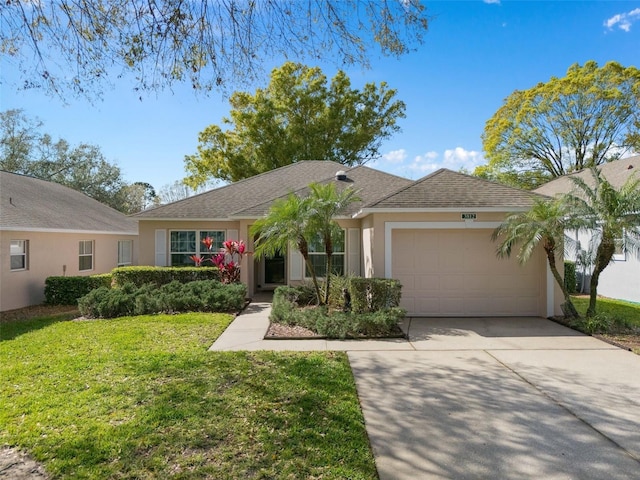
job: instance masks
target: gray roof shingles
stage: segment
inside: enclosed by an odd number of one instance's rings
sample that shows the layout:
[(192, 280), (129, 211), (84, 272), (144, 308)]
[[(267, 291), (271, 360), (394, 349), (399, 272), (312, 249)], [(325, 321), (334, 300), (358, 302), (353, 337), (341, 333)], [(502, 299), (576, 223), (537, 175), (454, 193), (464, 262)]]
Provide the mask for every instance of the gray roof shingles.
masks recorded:
[[(627, 180), (630, 176), (634, 175), (640, 179), (640, 155), (637, 155), (604, 164), (598, 167), (602, 175), (616, 188), (620, 188)], [(592, 175), (589, 169), (583, 169), (581, 171), (559, 177), (549, 182), (534, 190), (537, 193), (549, 196), (553, 196), (572, 192), (576, 188), (571, 178), (580, 177), (589, 185), (593, 185)]]
[[(142, 220), (165, 219), (207, 219), (256, 218), (266, 214), (274, 199), (283, 198), (290, 193), (302, 194), (311, 182), (324, 183), (334, 181), (341, 187), (352, 186), (359, 191), (358, 195), (363, 201), (352, 205), (346, 214), (355, 213), (363, 203), (371, 201), (411, 183), (410, 180), (363, 166), (358, 166), (350, 169), (338, 163), (330, 161), (302, 161), (267, 172), (176, 202), (158, 207), (137, 214), (133, 217)], [(346, 171), (347, 181), (335, 181), (335, 173), (341, 170)]]
[(446, 169), (440, 169), (426, 176), (399, 190), (367, 205), (366, 209), (403, 209), (486, 208), (498, 208), (507, 210), (511, 208), (525, 208), (530, 207), (539, 195), (468, 175), (451, 171)]
[(137, 234), (138, 229), (136, 221), (80, 192), (59, 184), (22, 175), (0, 171), (0, 229), (9, 229), (14, 230), (23, 229), (65, 231), (85, 231), (130, 234)]

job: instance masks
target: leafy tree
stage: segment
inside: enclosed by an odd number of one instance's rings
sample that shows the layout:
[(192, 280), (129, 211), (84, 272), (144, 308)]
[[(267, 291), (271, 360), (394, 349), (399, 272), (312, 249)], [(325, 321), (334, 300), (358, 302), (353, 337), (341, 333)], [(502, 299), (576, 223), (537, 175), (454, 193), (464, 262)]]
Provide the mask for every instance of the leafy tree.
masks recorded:
[(122, 204), (125, 206), (124, 212), (128, 214), (138, 213), (151, 207), (159, 205), (159, 199), (154, 187), (150, 184), (146, 182), (135, 182), (131, 184), (123, 187), (121, 193), (124, 197)]
[(360, 200), (355, 190), (350, 187), (338, 192), (334, 183), (323, 184), (313, 183), (308, 187), (310, 188), (309, 203), (309, 228), (311, 232), (317, 232), (316, 234), (320, 236), (324, 245), (326, 256), (326, 269), (325, 292), (324, 303), (328, 304), (329, 300), (330, 284), (332, 269), (332, 259), (334, 248), (334, 243), (336, 239), (341, 233), (341, 228), (334, 218), (340, 214), (352, 203)]
[(131, 0), (120, 2), (105, 2), (101, 0), (8, 1), (1, 8), (0, 51), (4, 58), (14, 59), (23, 75), (26, 88), (40, 87), (61, 95), (66, 91), (88, 95), (98, 90), (110, 78), (128, 72), (134, 73), (138, 90), (155, 90), (180, 82), (189, 82), (195, 90), (209, 90), (250, 81), (260, 77), (263, 61), (274, 58), (331, 59), (338, 65), (358, 64), (366, 67), (373, 46), (386, 55), (400, 56), (422, 43), (429, 21), (421, 0), (384, 1), (372, 0), (281, 1), (249, 0), (209, 1), (154, 0)]
[(510, 214), (505, 220), (492, 234), (492, 241), (500, 241), (497, 251), (498, 257), (510, 257), (514, 247), (518, 249), (517, 259), (522, 264), (526, 263), (531, 257), (537, 246), (541, 243), (546, 254), (548, 263), (555, 280), (562, 290), (565, 302), (562, 306), (565, 316), (569, 318), (577, 318), (578, 314), (571, 300), (570, 295), (558, 270), (556, 262), (559, 247), (563, 244), (569, 211), (568, 204), (559, 200), (551, 200), (541, 199), (535, 201), (534, 205), (527, 211)]
[(300, 252), (311, 275), (318, 301), (321, 302), (322, 298), (314, 269), (309, 257), (309, 240), (313, 234), (310, 230), (310, 211), (308, 198), (301, 198), (291, 192), (286, 199), (275, 200), (266, 216), (257, 220), (252, 226), (250, 232), (252, 236), (257, 236), (255, 243), (254, 255), (258, 258), (275, 255), (279, 252), (285, 252), (293, 243)]
[(82, 192), (91, 197), (124, 213), (132, 213), (128, 186), (122, 177), (120, 169), (107, 161), (98, 146), (83, 144), (73, 147), (66, 141), (62, 139), (55, 141), (47, 134), (41, 132), (42, 122), (28, 118), (22, 110), (8, 110), (0, 114), (0, 169), (55, 182)]
[(362, 90), (352, 89), (349, 78), (340, 70), (327, 86), (327, 79), (320, 69), (307, 67), (296, 63), (288, 62), (272, 71), (269, 86), (254, 93), (236, 92), (230, 97), (231, 111), (230, 118), (223, 118), (222, 126), (211, 125), (199, 134), (198, 153), (184, 158), (189, 175), (186, 182), (194, 187), (213, 177), (228, 181), (235, 181), (302, 160), (331, 160), (352, 166), (378, 157), (381, 141), (400, 129), (395, 122), (404, 116), (405, 103), (394, 99), (396, 91), (388, 88), (385, 82), (378, 85), (367, 83)]
[(622, 187), (616, 189), (601, 173), (597, 168), (591, 169), (593, 181), (589, 183), (578, 177), (569, 177), (577, 188), (574, 192), (565, 196), (564, 200), (570, 208), (571, 227), (586, 230), (593, 234), (596, 243), (594, 264), (590, 284), (590, 301), (586, 314), (588, 318), (596, 315), (597, 290), (600, 274), (610, 264), (618, 244), (626, 252), (640, 256), (640, 178), (636, 175), (629, 178)]
[(513, 185), (529, 188), (537, 186), (553, 178), (585, 168), (589, 168), (617, 159), (628, 149), (640, 150), (640, 70), (634, 67), (625, 67), (612, 61), (600, 68), (595, 61), (588, 61), (582, 66), (575, 64), (569, 68), (565, 77), (552, 79), (527, 90), (514, 92), (506, 98), (501, 108), (487, 121), (483, 135), (483, 145), (489, 165), (477, 168), (475, 174)]
[(181, 180), (177, 180), (172, 183), (168, 184), (161, 187), (158, 192), (158, 201), (161, 205), (178, 201), (208, 190), (215, 186), (215, 182), (208, 182), (194, 189), (187, 185)]

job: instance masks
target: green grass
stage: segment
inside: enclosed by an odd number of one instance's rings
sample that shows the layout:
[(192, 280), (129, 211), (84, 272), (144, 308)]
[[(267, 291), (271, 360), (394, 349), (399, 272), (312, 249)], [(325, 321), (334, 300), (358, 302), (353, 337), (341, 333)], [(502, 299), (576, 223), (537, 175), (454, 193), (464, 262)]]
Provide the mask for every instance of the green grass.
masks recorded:
[(269, 478), (377, 479), (377, 475), (347, 358), (343, 353), (207, 352), (208, 348), (233, 318), (226, 314), (194, 314), (129, 317), (111, 320), (77, 322), (46, 318), (0, 324), (0, 443), (24, 449), (40, 462), (54, 478), (137, 479), (166, 478), (264, 479)]
[[(640, 304), (601, 297), (597, 297), (596, 312), (621, 320), (626, 324), (640, 327)], [(572, 300), (579, 313), (584, 316), (586, 312), (589, 302), (589, 298), (585, 296), (577, 297), (573, 296)]]

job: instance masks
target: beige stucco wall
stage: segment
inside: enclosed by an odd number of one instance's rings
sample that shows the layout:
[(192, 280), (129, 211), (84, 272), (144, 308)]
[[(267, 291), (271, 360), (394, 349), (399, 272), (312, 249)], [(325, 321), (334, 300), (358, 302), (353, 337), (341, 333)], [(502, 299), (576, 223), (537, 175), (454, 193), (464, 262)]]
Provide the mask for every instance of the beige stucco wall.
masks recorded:
[[(117, 267), (118, 253), (118, 240), (133, 240), (132, 264), (138, 264), (138, 242), (137, 235), (41, 232), (1, 231), (0, 236), (0, 311), (4, 311), (42, 303), (44, 299), (44, 286), (46, 278), (50, 276), (63, 276), (88, 275), (106, 273)], [(10, 270), (10, 244), (11, 240), (28, 240), (28, 268), (24, 270)], [(90, 240), (94, 242), (94, 268), (89, 271), (79, 271), (79, 241)]]

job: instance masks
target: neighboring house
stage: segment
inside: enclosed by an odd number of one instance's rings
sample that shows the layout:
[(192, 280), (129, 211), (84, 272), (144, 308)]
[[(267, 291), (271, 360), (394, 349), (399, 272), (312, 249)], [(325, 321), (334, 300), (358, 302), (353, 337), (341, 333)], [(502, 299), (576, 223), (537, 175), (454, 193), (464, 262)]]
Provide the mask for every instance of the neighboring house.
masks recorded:
[[(344, 241), (337, 244), (334, 260), (340, 271), (371, 277), (398, 278), (403, 285), (402, 304), (411, 315), (438, 316), (548, 316), (560, 313), (561, 296), (547, 268), (541, 248), (526, 265), (520, 266), (515, 258), (498, 260), (490, 235), (509, 212), (528, 209), (537, 195), (524, 191), (443, 169), (414, 182), (364, 166), (347, 169), (342, 165), (328, 161), (304, 161), (280, 168), (173, 203), (142, 212), (134, 216), (139, 222), (140, 264), (157, 265), (181, 265), (190, 263), (189, 256), (203, 253), (201, 240), (207, 236), (214, 237), (218, 248), (225, 239), (244, 239), (252, 251), (254, 239), (249, 237), (249, 228), (257, 218), (264, 216), (275, 199), (284, 198), (290, 191), (304, 196), (308, 184), (335, 182), (340, 189), (351, 185), (358, 190), (362, 201), (355, 204), (336, 221), (343, 227)], [(248, 256), (242, 267), (241, 278), (248, 286), (249, 293), (306, 280), (305, 266), (300, 253), (292, 248), (279, 257), (260, 260)], [(320, 248), (311, 248), (319, 266), (324, 255)]]
[(42, 303), (44, 296), (45, 279), (50, 276), (90, 275), (108, 272), (119, 265), (137, 264), (137, 222), (115, 210), (79, 192), (59, 184), (21, 175), (0, 171), (0, 312)]
[[(601, 274), (598, 284), (598, 294), (612, 298), (640, 302), (640, 259), (632, 254), (626, 253), (620, 244), (613, 258), (612, 262)], [(599, 169), (604, 177), (616, 188), (620, 188), (632, 175), (640, 177), (640, 155), (603, 164)], [(549, 196), (555, 196), (575, 191), (579, 193), (570, 177), (581, 177), (587, 184), (593, 185), (592, 175), (589, 169), (584, 170), (555, 179), (534, 190), (537, 193)], [(581, 249), (588, 251), (592, 236), (592, 232), (580, 231), (567, 231), (567, 235), (578, 242)], [(576, 260), (576, 251), (568, 251), (568, 259)], [(588, 280), (585, 284), (588, 293)]]

